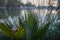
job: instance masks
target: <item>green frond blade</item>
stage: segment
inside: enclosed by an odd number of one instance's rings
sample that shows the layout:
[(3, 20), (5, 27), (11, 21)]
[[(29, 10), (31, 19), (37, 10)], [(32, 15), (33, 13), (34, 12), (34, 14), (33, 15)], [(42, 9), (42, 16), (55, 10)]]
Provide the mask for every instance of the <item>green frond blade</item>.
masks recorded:
[(38, 40), (37, 39), (42, 37), (46, 32), (47, 31), (49, 26), (50, 26), (50, 22), (48, 23), (43, 27), (45, 28), (40, 29), (36, 32), (33, 34), (32, 40), (34, 39)]
[(2, 33), (7, 36), (10, 37), (12, 36), (11, 31), (11, 30), (8, 25), (6, 25), (2, 23), (0, 23), (0, 28)]
[(16, 32), (14, 33), (14, 37), (18, 39), (23, 37), (25, 34), (25, 28), (22, 27), (18, 27)]

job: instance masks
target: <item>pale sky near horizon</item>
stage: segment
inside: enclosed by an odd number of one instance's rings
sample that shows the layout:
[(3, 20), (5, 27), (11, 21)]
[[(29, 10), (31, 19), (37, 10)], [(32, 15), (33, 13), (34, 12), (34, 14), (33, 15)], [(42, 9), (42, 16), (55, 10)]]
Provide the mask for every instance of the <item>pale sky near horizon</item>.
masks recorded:
[(23, 2), (24, 4), (28, 1), (27, 0), (23, 0), (20, 2)]

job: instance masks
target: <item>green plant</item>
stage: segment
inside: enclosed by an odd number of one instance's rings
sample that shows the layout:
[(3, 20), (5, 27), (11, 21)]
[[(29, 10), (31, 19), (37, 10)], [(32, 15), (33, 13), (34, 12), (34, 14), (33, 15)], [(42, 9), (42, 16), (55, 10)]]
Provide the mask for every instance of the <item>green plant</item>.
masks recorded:
[(43, 38), (41, 37), (45, 35), (47, 31), (49, 26), (50, 26), (50, 22), (45, 25), (45, 26), (34, 33), (33, 34), (32, 38), (30, 39), (32, 40), (36, 40), (40, 38)]
[(13, 33), (9, 25), (6, 25), (2, 23), (0, 23), (0, 28), (2, 33), (8, 37), (13, 38), (14, 38), (18, 39), (23, 37), (25, 33), (25, 29), (22, 25), (18, 24), (20, 25), (18, 26), (16, 31), (14, 32)]
[[(26, 38), (26, 35), (25, 35), (27, 31), (29, 31), (27, 35), (29, 35), (29, 39), (27, 40), (37, 40), (43, 36), (46, 32), (47, 31), (49, 26), (50, 26), (50, 22), (45, 25), (44, 26), (44, 27), (38, 30), (38, 20), (37, 16), (32, 12), (34, 11), (29, 10), (28, 12), (28, 16), (24, 22), (21, 21), (23, 20), (19, 18), (19, 26), (18, 26), (16, 31), (14, 32), (12, 32), (10, 26), (8, 25), (6, 25), (2, 23), (0, 23), (0, 28), (2, 33), (8, 37), (17, 39), (18, 40), (24, 37), (25, 39), (23, 40), (26, 40), (25, 36)], [(29, 30), (26, 30), (27, 29)]]

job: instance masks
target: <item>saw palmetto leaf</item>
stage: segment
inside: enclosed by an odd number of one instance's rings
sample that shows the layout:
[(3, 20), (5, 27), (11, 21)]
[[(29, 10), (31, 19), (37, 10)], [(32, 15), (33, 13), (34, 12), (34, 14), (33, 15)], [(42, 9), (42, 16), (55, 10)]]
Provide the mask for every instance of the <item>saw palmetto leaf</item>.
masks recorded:
[(17, 39), (22, 38), (24, 36), (25, 32), (25, 28), (21, 27), (18, 27), (16, 32), (14, 33), (14, 37)]
[(14, 34), (14, 37), (18, 39), (24, 36), (25, 34), (25, 28), (24, 24), (19, 17), (19, 27), (18, 25), (17, 30)]
[(46, 32), (47, 31), (49, 26), (50, 26), (50, 22), (48, 23), (43, 27), (45, 28), (40, 29), (36, 32), (34, 33), (31, 39), (32, 40), (37, 40), (37, 39), (42, 37)]
[(33, 32), (37, 30), (38, 26), (38, 19), (37, 18), (32, 11), (28, 11), (28, 18), (27, 22), (29, 27), (29, 29), (30, 27)]
[(3, 23), (0, 23), (0, 28), (2, 33), (7, 36), (10, 37), (12, 37), (11, 30), (8, 25), (4, 25)]

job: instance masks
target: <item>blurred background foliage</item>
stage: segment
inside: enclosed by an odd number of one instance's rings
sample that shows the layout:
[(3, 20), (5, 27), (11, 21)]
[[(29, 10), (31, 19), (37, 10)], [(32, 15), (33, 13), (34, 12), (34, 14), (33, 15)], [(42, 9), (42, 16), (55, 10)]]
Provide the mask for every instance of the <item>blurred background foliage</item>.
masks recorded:
[[(7, 19), (8, 18), (8, 16), (14, 17), (14, 16), (17, 16), (18, 15), (18, 24), (16, 25), (16, 29), (15, 30), (12, 30), (12, 28), (13, 26), (11, 26), (12, 24), (7, 20), (6, 21), (8, 21), (10, 23), (10, 25), (9, 24), (5, 24), (5, 23), (0, 23), (0, 40), (57, 40), (60, 39), (60, 23), (59, 20), (56, 23), (54, 23), (55, 21), (54, 15), (52, 16), (52, 13), (50, 12), (50, 14), (47, 14), (47, 17), (46, 18), (48, 22), (45, 23), (46, 24), (42, 23), (39, 25), (39, 20), (38, 20), (39, 19), (38, 16), (32, 10), (27, 10), (27, 14), (25, 13), (25, 21), (24, 18), (21, 15), (20, 13), (22, 11), (18, 9), (17, 10), (18, 6), (21, 6), (19, 5), (20, 4), (20, 2), (16, 2), (16, 0), (13, 0), (13, 1), (9, 0), (8, 4), (6, 6), (7, 9), (0, 9), (0, 18), (6, 18)], [(27, 6), (29, 6), (32, 5), (33, 6), (30, 2), (29, 3), (26, 3)], [(11, 6), (14, 7), (11, 9)], [(17, 23), (16, 21), (13, 22)], [(59, 11), (58, 14), (60, 13)], [(17, 5), (17, 3), (19, 4)], [(3, 15), (3, 14), (5, 14)], [(47, 17), (49, 17), (47, 18)], [(7, 22), (6, 23), (7, 23)], [(14, 24), (13, 25), (14, 25)]]
[[(19, 18), (18, 17), (19, 21), (19, 25), (18, 25), (16, 30), (11, 30), (11, 27), (7, 24), (8, 25), (1, 23), (0, 22), (0, 26), (1, 34), (2, 32), (4, 36), (5, 34), (5, 36), (13, 39), (14, 38), (20, 40), (18, 39), (24, 38), (25, 40), (36, 40), (42, 37), (46, 32), (47, 31), (50, 24), (50, 22), (46, 24), (45, 24), (44, 28), (38, 30), (38, 21), (37, 17), (33, 12), (29, 10), (28, 12), (28, 16), (24, 22)], [(24, 37), (25, 37), (27, 38), (25, 39)]]
[[(34, 12), (30, 10), (27, 11), (28, 12), (27, 17), (25, 16), (25, 20), (23, 21), (23, 19), (20, 18), (19, 16), (18, 19), (19, 21), (18, 21), (17, 29), (16, 30), (12, 30), (12, 28), (8, 24), (0, 23), (0, 31), (2, 33), (2, 35), (4, 35), (6, 37), (7, 37), (6, 40), (10, 39), (9, 40), (13, 40), (14, 39), (14, 40), (43, 40), (46, 39), (49, 40), (49, 38), (51, 38), (51, 40), (54, 40), (55, 39), (55, 37), (57, 37), (58, 38), (59, 37), (59, 31), (58, 30), (59, 30), (59, 25), (60, 25), (60, 23), (56, 25), (57, 26), (55, 30), (52, 30), (48, 28), (51, 26), (52, 23), (51, 21), (47, 22), (46, 24), (44, 24), (42, 26), (40, 26), (41, 28), (39, 28), (39, 22), (37, 16), (34, 14)], [(50, 31), (52, 31), (50, 32)], [(54, 35), (54, 34), (56, 34)], [(54, 37), (54, 36), (56, 36)], [(57, 33), (58, 33), (58, 34)]]

